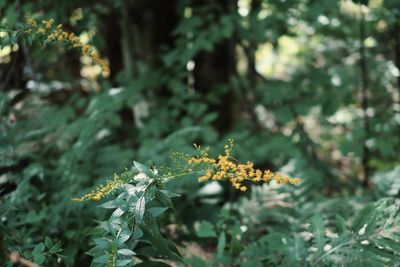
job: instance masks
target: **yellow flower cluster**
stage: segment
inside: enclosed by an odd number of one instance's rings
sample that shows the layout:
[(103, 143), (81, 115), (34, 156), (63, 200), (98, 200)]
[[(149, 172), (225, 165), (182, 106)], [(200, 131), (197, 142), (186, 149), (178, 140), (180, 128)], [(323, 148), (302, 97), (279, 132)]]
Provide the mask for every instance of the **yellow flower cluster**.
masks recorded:
[(99, 56), (98, 52), (90, 45), (82, 43), (79, 37), (73, 33), (69, 33), (63, 30), (62, 24), (60, 24), (55, 27), (54, 24), (55, 23), (54, 19), (44, 20), (43, 19), (39, 25), (34, 19), (28, 18), (26, 20), (26, 24), (31, 27), (31, 28), (26, 31), (30, 33), (34, 30), (38, 33), (47, 36), (48, 41), (60, 41), (71, 45), (76, 48), (80, 49), (83, 55), (89, 56), (95, 64), (99, 65), (104, 73), (109, 73), (109, 67), (107, 62)]
[(117, 174), (114, 174), (114, 178), (106, 183), (105, 185), (101, 185), (95, 190), (79, 198), (72, 198), (72, 201), (77, 202), (81, 202), (87, 200), (92, 200), (96, 201), (100, 200), (107, 195), (116, 189), (127, 183), (121, 179)]
[(241, 183), (246, 180), (257, 182), (263, 181), (266, 182), (273, 180), (280, 184), (298, 184), (301, 180), (298, 178), (292, 178), (288, 176), (274, 173), (269, 170), (262, 171), (262, 170), (254, 168), (254, 162), (249, 161), (245, 164), (237, 163), (230, 155), (234, 145), (233, 139), (229, 139), (229, 144), (225, 145), (225, 155), (220, 155), (215, 159), (209, 157), (207, 150), (201, 150), (200, 146), (194, 144), (194, 147), (200, 152), (197, 157), (193, 157), (188, 160), (188, 164), (192, 166), (202, 164), (207, 164), (209, 165), (205, 172), (205, 174), (199, 178), (199, 182), (204, 182), (210, 180), (214, 180), (218, 181), (223, 180), (229, 180), (234, 188), (242, 191), (246, 191), (247, 187)]

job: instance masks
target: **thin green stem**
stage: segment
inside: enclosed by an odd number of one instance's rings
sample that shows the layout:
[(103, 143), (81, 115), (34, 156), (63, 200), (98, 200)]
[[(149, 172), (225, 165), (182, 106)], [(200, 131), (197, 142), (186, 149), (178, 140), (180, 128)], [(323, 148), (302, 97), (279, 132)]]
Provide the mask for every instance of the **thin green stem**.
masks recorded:
[(163, 182), (167, 182), (171, 180), (174, 180), (175, 178), (187, 175), (198, 173), (202, 173), (204, 171), (193, 171), (191, 172), (186, 172), (178, 174), (176, 174), (168, 176), (162, 177)]

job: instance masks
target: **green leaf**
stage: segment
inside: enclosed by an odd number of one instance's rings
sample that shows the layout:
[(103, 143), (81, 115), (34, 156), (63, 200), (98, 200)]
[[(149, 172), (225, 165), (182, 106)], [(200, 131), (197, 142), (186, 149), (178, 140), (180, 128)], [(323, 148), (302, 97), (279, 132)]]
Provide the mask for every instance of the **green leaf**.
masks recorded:
[(134, 240), (136, 240), (142, 237), (143, 236), (143, 232), (140, 227), (139, 228), (136, 224), (135, 226), (133, 236), (132, 236)]
[(135, 207), (134, 213), (135, 219), (137, 223), (141, 223), (143, 220), (144, 213), (145, 211), (145, 207), (146, 201), (144, 196), (143, 196), (136, 202)]
[(34, 249), (32, 253), (35, 255), (35, 254), (39, 254), (43, 252), (45, 250), (45, 246), (43, 242), (42, 242), (38, 244), (37, 244)]
[(139, 194), (140, 188), (136, 188), (138, 187), (130, 184), (126, 184), (125, 187), (126, 192), (128, 193), (131, 198), (131, 201), (136, 202), (139, 198)]
[(104, 250), (108, 250), (110, 247), (110, 241), (108, 239), (104, 238), (96, 238), (94, 239), (93, 240), (93, 241), (97, 247), (98, 247)]
[(43, 264), (45, 260), (45, 256), (42, 254), (34, 254), (34, 262), (39, 265)]
[(139, 163), (135, 161), (134, 162), (134, 166), (136, 170), (140, 173), (144, 173), (146, 176), (150, 178), (154, 176), (154, 173), (146, 166)]
[(49, 251), (51, 253), (56, 253), (62, 251), (61, 248), (61, 241), (59, 241), (51, 247)]
[[(141, 227), (145, 235), (144, 236), (162, 255), (172, 260), (177, 261), (181, 261), (181, 256), (177, 254), (177, 250), (176, 249), (171, 247), (169, 242), (164, 238), (162, 236), (160, 232), (156, 221), (154, 217), (148, 212), (146, 212), (144, 218), (144, 222), (142, 226), (141, 224)], [(175, 250), (176, 252), (172, 252)]]
[(121, 209), (122, 208), (117, 208), (112, 214), (111, 217), (114, 218), (118, 218), (122, 216), (122, 215), (126, 212)]
[(128, 230), (130, 229), (126, 229), (122, 231), (121, 232), (118, 237), (118, 241), (120, 241), (122, 243), (126, 242), (131, 236), (132, 235), (131, 231)]
[(48, 249), (49, 249), (53, 246), (53, 242), (52, 241), (49, 237), (45, 237), (45, 244)]
[(129, 249), (120, 249), (116, 252), (119, 254), (127, 256), (131, 256), (136, 255), (136, 253)]
[(286, 247), (287, 240), (291, 237), (289, 237), (281, 233), (275, 233), (273, 232), (269, 234), (264, 236), (260, 239), (260, 241), (267, 242), (270, 247), (271, 247), (272, 251), (276, 252), (283, 251)]
[(168, 190), (158, 190), (160, 191), (165, 195), (170, 198), (179, 197), (180, 197), (180, 195), (176, 193), (172, 192)]
[(167, 207), (173, 208), (173, 204), (170, 198), (161, 190), (156, 190), (155, 193), (155, 199), (159, 201), (159, 202)]
[(335, 217), (336, 225), (337, 229), (339, 234), (342, 234), (346, 232), (346, 223), (344, 218), (338, 214), (337, 213)]
[(158, 217), (159, 216), (165, 211), (169, 208), (165, 207), (151, 207), (153, 208), (149, 208), (148, 210), (154, 217)]
[(104, 263), (104, 264), (108, 263), (109, 258), (108, 255), (102, 255), (102, 256), (95, 258), (94, 258), (93, 262), (98, 263)]
[(372, 215), (370, 215), (374, 212), (375, 206), (371, 203), (369, 204), (367, 204), (358, 214), (358, 215), (354, 221), (352, 227), (355, 232), (358, 232), (364, 225), (368, 223), (371, 218)]
[(322, 255), (323, 251), (325, 243), (325, 239), (324, 235), (325, 231), (323, 219), (321, 215), (317, 214), (312, 217), (312, 221), (311, 223), (313, 234), (314, 240), (318, 250), (318, 253)]
[(197, 235), (200, 237), (217, 237), (217, 235), (215, 231), (214, 227), (211, 223), (206, 221), (201, 221), (203, 222), (200, 222), (199, 228), (197, 232)]
[(217, 256), (220, 260), (223, 257), (226, 244), (226, 237), (225, 233), (221, 233), (219, 236), (218, 240), (217, 251)]
[(106, 202), (100, 205), (99, 206), (99, 207), (107, 209), (114, 209), (118, 206), (116, 204), (115, 206), (115, 201), (113, 200)]
[(126, 266), (132, 262), (132, 260), (130, 259), (127, 259), (123, 260), (118, 260), (116, 264), (116, 266)]

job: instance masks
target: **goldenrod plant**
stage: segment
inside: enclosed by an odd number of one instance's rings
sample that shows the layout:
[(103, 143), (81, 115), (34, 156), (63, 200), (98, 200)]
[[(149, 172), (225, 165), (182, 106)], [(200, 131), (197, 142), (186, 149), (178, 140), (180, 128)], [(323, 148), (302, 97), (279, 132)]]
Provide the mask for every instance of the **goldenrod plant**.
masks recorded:
[(110, 70), (107, 61), (99, 56), (99, 54), (95, 48), (89, 44), (83, 44), (79, 36), (72, 32), (68, 32), (64, 30), (62, 24), (55, 24), (55, 19), (43, 20), (39, 23), (35, 20), (31, 18), (26, 18), (25, 22), (27, 26), (23, 33), (30, 34), (35, 34), (43, 37), (45, 41), (52, 42), (59, 42), (79, 50), (81, 51), (82, 55), (89, 56), (93, 61), (93, 63), (100, 66), (104, 74), (108, 74)]
[(20, 27), (2, 27), (1, 31), (11, 33), (15, 36), (26, 38), (31, 43), (35, 40), (42, 44), (53, 44), (58, 43), (67, 46), (68, 48), (77, 49), (83, 56), (87, 56), (91, 58), (94, 65), (100, 66), (103, 74), (108, 75), (110, 71), (107, 59), (101, 58), (96, 48), (89, 44), (83, 43), (80, 37), (75, 32), (69, 32), (64, 29), (62, 24), (57, 24), (54, 19), (51, 18), (47, 20), (44, 19), (39, 22), (33, 18), (27, 17), (24, 22)]
[[(157, 217), (172, 207), (171, 198), (180, 196), (172, 192), (164, 189), (165, 185), (169, 181), (193, 174), (197, 175), (200, 183), (209, 180), (221, 181), (229, 180), (233, 187), (245, 192), (248, 188), (242, 184), (246, 181), (259, 182), (263, 179), (264, 182), (268, 183), (274, 180), (279, 184), (291, 183), (298, 184), (300, 179), (273, 173), (269, 170), (263, 171), (254, 168), (254, 164), (250, 162), (242, 164), (232, 162), (231, 151), (233, 147), (233, 140), (229, 139), (229, 144), (225, 145), (225, 155), (220, 155), (215, 159), (209, 157), (209, 148), (203, 149), (198, 145), (194, 145), (198, 155), (193, 156), (183, 153), (173, 153), (175, 162), (182, 160), (186, 164), (159, 168), (165, 172), (159, 172), (156, 168), (152, 169), (135, 161), (131, 170), (126, 169), (121, 175), (114, 174), (114, 178), (95, 190), (81, 197), (71, 199), (76, 202), (88, 200), (98, 201), (110, 195), (111, 200), (101, 204), (100, 207), (113, 210), (109, 219), (100, 223), (95, 232), (99, 235), (93, 239), (94, 247), (88, 253), (94, 257), (93, 266), (101, 266), (105, 265), (109, 267), (124, 266), (141, 262), (140, 256), (148, 256), (183, 263), (184, 260), (175, 245), (162, 236), (157, 224)], [(135, 250), (140, 245), (144, 245), (146, 249)]]
[(400, 34), (400, 0), (339, 0), (321, 1), (301, 0), (279, 1), (273, 0), (69, 1), (65, 0), (47, 1), (0, 0), (0, 267), (26, 264), (52, 267), (103, 266), (174, 267), (261, 267), (400, 266), (400, 219), (399, 208), (400, 186)]
[[(172, 198), (181, 197), (173, 192), (165, 189), (167, 182), (189, 176), (198, 178), (198, 182), (217, 181), (227, 181), (240, 192), (246, 192), (250, 184), (263, 182), (265, 186), (287, 184), (297, 185), (301, 182), (300, 178), (295, 178), (265, 170), (254, 168), (254, 163), (239, 164), (231, 155), (234, 142), (230, 139), (223, 154), (213, 158), (208, 147), (202, 149), (200, 145), (194, 144), (196, 151), (195, 155), (177, 152), (171, 153), (176, 166), (161, 167), (159, 171), (154, 165), (150, 168), (137, 162), (131, 168), (126, 170), (95, 190), (81, 197), (71, 199), (76, 202), (88, 200), (98, 201), (108, 199), (98, 206), (112, 211), (110, 217), (102, 222), (92, 231), (94, 247), (87, 253), (93, 257), (92, 266), (167, 266), (163, 264), (172, 262), (179, 266), (264, 266), (259, 264), (275, 261), (275, 257), (282, 257), (282, 266), (295, 266), (300, 263), (304, 266), (323, 266), (327, 263), (342, 262), (359, 262), (364, 249), (371, 253), (368, 262), (376, 266), (398, 262), (399, 252), (395, 247), (400, 240), (398, 228), (400, 224), (400, 216), (395, 214), (400, 204), (397, 200), (387, 198), (368, 205), (361, 210), (351, 225), (346, 225), (344, 218), (339, 214), (331, 214), (335, 219), (332, 225), (325, 225), (324, 216), (302, 207), (299, 212), (305, 212), (304, 216), (310, 216), (311, 225), (292, 225), (299, 232), (294, 236), (290, 236), (278, 231), (266, 233), (258, 240), (244, 247), (241, 241), (245, 238), (245, 232), (249, 230), (242, 221), (258, 220), (269, 206), (260, 197), (268, 191), (260, 191), (257, 186), (252, 194), (248, 205), (256, 206), (255, 215), (240, 211), (237, 206), (227, 207), (222, 210), (215, 225), (206, 221), (201, 221), (197, 228), (197, 237), (212, 240), (217, 244), (216, 254), (206, 262), (200, 258), (183, 256), (175, 245), (161, 233), (157, 219), (168, 210), (174, 210)], [(314, 238), (309, 242), (301, 236), (308, 234)], [(273, 250), (272, 245), (278, 247)]]
[(197, 157), (193, 157), (188, 160), (189, 165), (194, 167), (200, 165), (206, 166), (206, 170), (204, 174), (198, 178), (199, 182), (204, 182), (210, 180), (220, 181), (223, 180), (229, 180), (233, 187), (241, 191), (246, 191), (247, 187), (242, 184), (245, 181), (259, 182), (262, 181), (267, 183), (273, 180), (280, 184), (298, 184), (301, 180), (298, 178), (292, 178), (286, 175), (282, 175), (278, 173), (274, 173), (269, 170), (262, 170), (254, 168), (254, 162), (249, 161), (245, 164), (238, 163), (230, 154), (235, 142), (231, 138), (228, 144), (225, 145), (225, 155), (220, 155), (215, 159), (208, 156), (208, 148), (201, 150), (201, 147), (195, 144), (194, 147), (200, 152)]

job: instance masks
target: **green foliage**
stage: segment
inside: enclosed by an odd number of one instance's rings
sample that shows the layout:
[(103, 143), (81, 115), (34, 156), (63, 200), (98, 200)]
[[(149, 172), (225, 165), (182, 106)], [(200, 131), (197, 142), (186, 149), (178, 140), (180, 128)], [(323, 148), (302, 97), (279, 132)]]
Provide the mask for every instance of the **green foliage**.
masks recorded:
[(157, 174), (145, 166), (135, 161), (133, 171), (128, 172), (132, 183), (127, 183), (121, 191), (115, 199), (108, 201), (100, 206), (103, 208), (114, 210), (108, 220), (99, 222), (99, 226), (92, 233), (98, 237), (93, 239), (95, 246), (87, 253), (94, 257), (92, 265), (123, 266), (129, 266), (133, 263), (138, 262), (131, 256), (135, 256), (144, 259), (143, 257), (154, 258), (160, 257), (175, 261), (180, 261), (181, 257), (174, 245), (162, 236), (157, 224), (156, 218), (166, 211), (170, 206), (171, 201), (169, 191), (159, 189), (163, 181)]
[[(111, 264), (121, 266), (386, 266), (399, 266), (399, 231), (400, 95), (400, 41), (398, 37), (400, 8), (397, 0), (320, 1), (302, 0), (278, 1), (273, 0), (73, 1), (18, 1), (0, 0), (0, 263), (8, 267), (12, 265), (7, 256), (15, 251), (26, 259), (44, 266), (100, 266)], [(248, 186), (248, 192), (239, 194), (224, 183), (197, 184), (198, 175), (184, 173), (177, 179), (161, 181), (167, 171), (159, 168), (157, 175), (153, 166), (170, 166), (183, 163), (170, 158), (170, 150), (191, 154), (193, 142), (219, 148), (229, 138), (235, 139), (238, 149), (231, 155), (240, 162), (253, 161), (258, 169), (269, 169), (302, 178), (299, 187)], [(26, 32), (25, 16), (39, 21), (53, 19), (65, 29), (78, 35), (109, 61), (110, 75), (103, 77), (87, 57), (74, 48), (58, 42), (49, 42), (44, 35)], [(116, 172), (128, 179), (95, 208), (91, 203), (72, 203), (71, 198), (84, 195), (109, 179)], [(144, 164), (134, 163), (132, 169), (123, 171), (134, 159)], [(140, 173), (144, 173), (149, 179), (133, 180)]]
[[(287, 224), (276, 229), (268, 227), (266, 235), (253, 235), (261, 225), (245, 223), (250, 220), (244, 213), (227, 219), (226, 214), (242, 208), (240, 205), (232, 210), (223, 210), (217, 225), (222, 226), (219, 237), (209, 229), (214, 229), (213, 225), (207, 222), (201, 224), (198, 234), (202, 237), (214, 238), (218, 245), (218, 249), (224, 249), (223, 254), (217, 253), (214, 259), (214, 265), (244, 266), (292, 266), (298, 264), (305, 266), (335, 266), (340, 265), (363, 266), (398, 266), (400, 257), (398, 247), (400, 235), (399, 227), (400, 219), (398, 212), (400, 203), (396, 198), (384, 198), (378, 201), (370, 203), (361, 210), (357, 211), (355, 218), (350, 216), (345, 219), (340, 214), (333, 217), (316, 214), (312, 218), (299, 216), (292, 219), (292, 225)], [(301, 214), (307, 207), (296, 207), (289, 210), (282, 210), (279, 216), (283, 222), (287, 216), (294, 211)], [(257, 199), (252, 199), (251, 204), (256, 205), (262, 205), (262, 203), (257, 203)], [(196, 258), (192, 258), (187, 261), (195, 266)], [(228, 237), (229, 242), (220, 236)], [(235, 224), (229, 224), (229, 221), (235, 221)], [(271, 211), (262, 212), (270, 215)], [(262, 218), (265, 214), (258, 214)]]

